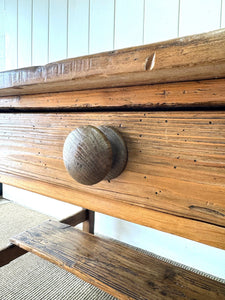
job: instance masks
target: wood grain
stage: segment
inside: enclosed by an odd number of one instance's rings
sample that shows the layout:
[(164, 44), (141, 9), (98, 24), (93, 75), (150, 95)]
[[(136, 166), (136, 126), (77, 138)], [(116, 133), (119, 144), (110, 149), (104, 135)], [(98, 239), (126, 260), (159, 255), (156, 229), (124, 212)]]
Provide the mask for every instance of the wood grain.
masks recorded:
[(95, 212), (90, 210), (86, 210), (87, 212), (87, 219), (84, 223), (83, 221), (83, 231), (86, 232), (93, 234), (94, 234), (95, 222)]
[(69, 134), (66, 139), (64, 143), (63, 150), (63, 158), (65, 166), (70, 176), (78, 182), (84, 185), (91, 185), (95, 184), (104, 179), (109, 172), (111, 168), (113, 159), (112, 150), (111, 144), (107, 138), (101, 130), (91, 125), (78, 127)]
[(63, 222), (65, 224), (67, 224), (74, 227), (81, 223), (85, 222), (89, 220), (89, 211), (86, 209), (82, 209), (82, 210), (74, 215), (68, 217), (60, 221)]
[(114, 127), (106, 126), (99, 126), (98, 129), (106, 136), (109, 141), (111, 145), (112, 151), (112, 162), (111, 169), (104, 179), (105, 180), (111, 180), (116, 178), (122, 173), (126, 166), (128, 157), (127, 156), (127, 148), (124, 140), (121, 134)]
[[(94, 213), (86, 209), (84, 209), (74, 215), (70, 216), (60, 221), (71, 226), (75, 226), (83, 222), (84, 226), (90, 225), (90, 230), (92, 230), (92, 234), (94, 230)], [(13, 260), (27, 253), (27, 251), (21, 248), (20, 248), (13, 244), (9, 244), (4, 248), (0, 250), (0, 267), (1, 267), (9, 263)]]
[[(225, 249), (225, 205), (224, 201), (225, 189), (225, 112), (134, 112), (132, 113), (96, 113), (20, 114), (0, 114), (0, 136), (1, 142), (0, 181), (30, 190), (84, 207), (147, 226), (182, 236)], [(108, 125), (118, 128), (127, 143), (129, 158), (125, 171), (117, 178), (109, 182), (105, 181), (91, 187), (85, 187), (77, 183), (67, 174), (62, 161), (62, 152), (64, 140), (70, 131), (79, 126), (90, 124), (95, 126)]]
[(189, 107), (220, 107), (225, 105), (225, 79), (218, 79), (216, 80), (208, 80), (184, 82), (161, 84), (115, 88), (108, 88), (84, 91), (64, 92), (55, 93), (23, 95), (0, 97), (0, 109), (28, 110), (33, 109), (41, 110), (58, 109), (91, 110), (92, 108), (107, 109), (120, 109), (118, 110), (129, 108), (141, 109), (146, 108), (164, 108), (168, 107), (172, 108)]
[(125, 142), (119, 132), (112, 127), (106, 126), (99, 126), (98, 128), (89, 125), (78, 127), (69, 134), (64, 142), (63, 151), (63, 158), (64, 164), (70, 176), (78, 182), (85, 185), (92, 185), (104, 180), (110, 180), (119, 176), (125, 168), (127, 161), (127, 150)]
[(97, 88), (125, 86), (193, 80), (220, 78), (225, 77), (225, 29), (209, 32), (209, 33), (191, 36), (153, 44), (113, 51), (92, 55), (59, 61), (45, 66), (32, 67), (16, 70), (0, 72), (0, 96), (13, 95), (30, 94), (48, 92), (55, 92), (90, 89)]
[[(186, 218), (164, 213), (149, 209), (116, 201), (111, 198), (103, 198), (99, 197), (94, 194), (87, 193), (85, 194), (65, 187), (42, 182), (41, 183), (37, 180), (20, 176), (9, 174), (0, 175), (0, 179), (6, 183), (23, 189), (28, 190), (45, 195), (51, 190), (51, 197), (73, 204), (87, 207), (91, 210), (95, 210), (99, 212), (145, 226), (151, 227), (158, 230), (170, 233), (189, 239), (225, 250), (225, 243), (224, 239), (225, 235), (225, 229), (222, 227), (203, 222), (196, 221), (193, 219)], [(65, 195), (67, 196), (65, 200)]]
[(136, 250), (121, 243), (105, 239), (88, 234), (61, 223), (53, 221), (49, 221), (10, 239), (13, 243), (24, 249), (42, 257), (72, 273), (86, 281), (102, 289), (120, 299), (160, 299), (165, 296), (168, 299), (222, 299), (225, 295), (225, 286), (224, 284), (172, 265), (166, 262), (159, 260), (154, 257)]

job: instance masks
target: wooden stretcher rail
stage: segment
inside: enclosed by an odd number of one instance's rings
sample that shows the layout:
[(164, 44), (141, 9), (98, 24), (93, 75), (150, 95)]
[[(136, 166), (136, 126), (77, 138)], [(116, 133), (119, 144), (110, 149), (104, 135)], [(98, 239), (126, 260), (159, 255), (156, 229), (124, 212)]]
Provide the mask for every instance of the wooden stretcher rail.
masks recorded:
[(64, 60), (52, 63), (45, 66), (32, 67), (4, 72), (0, 72), (0, 96), (30, 94), (67, 91), (93, 89), (100, 88), (139, 85), (170, 82), (220, 78), (225, 77), (225, 28), (217, 31), (172, 40), (149, 45), (107, 52), (99, 54)]

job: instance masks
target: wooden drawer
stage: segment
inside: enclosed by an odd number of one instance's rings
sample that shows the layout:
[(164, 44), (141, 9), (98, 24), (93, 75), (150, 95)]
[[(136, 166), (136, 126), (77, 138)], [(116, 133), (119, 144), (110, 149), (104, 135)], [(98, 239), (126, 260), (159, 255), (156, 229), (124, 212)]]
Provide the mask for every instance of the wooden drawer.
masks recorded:
[[(153, 112), (119, 112), (53, 113), (49, 114), (39, 113), (33, 113), (0, 114), (0, 136), (1, 140), (0, 181), (40, 193), (61, 200), (127, 220), (179, 235), (218, 247), (224, 248), (225, 240), (225, 111)], [(68, 174), (63, 164), (62, 155), (63, 144), (68, 134), (77, 127), (83, 125), (108, 125), (113, 126), (121, 132), (128, 146), (128, 163), (124, 172), (116, 179), (109, 181), (103, 181), (93, 186), (85, 186), (75, 182)]]

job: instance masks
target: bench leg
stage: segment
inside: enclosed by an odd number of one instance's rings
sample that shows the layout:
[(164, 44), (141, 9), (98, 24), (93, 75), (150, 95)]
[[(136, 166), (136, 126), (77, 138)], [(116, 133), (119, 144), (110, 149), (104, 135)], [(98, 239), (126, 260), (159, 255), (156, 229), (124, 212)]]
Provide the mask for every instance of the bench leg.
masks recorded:
[(83, 231), (93, 234), (94, 234), (94, 224), (95, 216), (95, 212), (90, 210), (87, 210), (87, 219), (84, 223), (83, 221)]

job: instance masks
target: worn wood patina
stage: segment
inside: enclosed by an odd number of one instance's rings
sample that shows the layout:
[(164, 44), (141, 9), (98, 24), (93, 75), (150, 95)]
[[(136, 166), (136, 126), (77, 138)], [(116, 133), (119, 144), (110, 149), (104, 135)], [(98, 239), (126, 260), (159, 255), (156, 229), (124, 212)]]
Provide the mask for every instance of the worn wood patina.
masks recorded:
[(165, 296), (168, 299), (222, 299), (225, 295), (225, 285), (211, 279), (172, 265), (147, 254), (143, 253), (116, 241), (109, 240), (91, 235), (75, 229), (65, 224), (53, 221), (48, 221), (37, 227), (27, 231), (11, 239), (13, 243), (67, 270), (92, 284), (121, 299), (160, 299)]
[[(86, 208), (74, 219), (67, 223), (84, 222), (83, 230), (94, 233), (94, 211), (167, 232), (225, 250), (225, 62), (225, 29), (208, 33), (142, 46), (60, 61), (43, 66), (27, 68), (0, 73), (0, 181)], [(127, 246), (78, 231), (62, 223), (49, 222), (11, 239), (16, 244), (3, 251), (10, 251), (11, 259), (23, 254), (18, 246), (47, 259), (121, 299), (159, 299), (163, 297), (175, 299), (189, 298), (198, 299), (221, 299), (225, 297), (224, 284), (217, 279), (204, 276), (142, 253)], [(97, 180), (94, 185), (83, 185), (77, 182), (68, 174), (63, 161), (63, 146), (68, 134), (81, 126), (91, 126), (99, 128), (112, 128), (117, 130), (126, 143), (128, 154), (127, 166), (118, 177), (105, 177), (108, 170), (106, 160), (103, 165), (107, 169), (101, 177), (109, 180)], [(98, 178), (96, 170), (86, 182)], [(103, 156), (99, 155), (97, 165), (103, 161)], [(90, 155), (98, 156), (92, 149)], [(3, 260), (3, 264), (10, 260)]]

